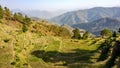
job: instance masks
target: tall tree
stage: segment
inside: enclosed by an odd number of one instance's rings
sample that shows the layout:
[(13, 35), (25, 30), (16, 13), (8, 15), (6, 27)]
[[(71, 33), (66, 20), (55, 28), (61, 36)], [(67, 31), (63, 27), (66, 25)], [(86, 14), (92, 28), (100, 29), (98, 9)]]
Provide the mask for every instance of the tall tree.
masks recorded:
[(120, 27), (118, 31), (120, 34)]
[(103, 37), (107, 37), (111, 36), (111, 31), (109, 29), (105, 29), (101, 31), (101, 36)]
[(3, 17), (3, 9), (1, 5), (0, 7), (0, 19), (4, 18)]
[(117, 32), (115, 30), (112, 35), (113, 37), (117, 37)]
[(11, 17), (11, 13), (9, 9), (10, 8), (5, 7), (4, 10), (5, 8), (5, 14), (9, 17)]
[(85, 39), (89, 38), (90, 34), (87, 30), (83, 35), (83, 39)]
[(81, 37), (80, 32), (81, 31), (77, 28), (76, 27), (73, 31), (73, 35), (74, 33), (73, 38), (78, 39), (82, 38)]

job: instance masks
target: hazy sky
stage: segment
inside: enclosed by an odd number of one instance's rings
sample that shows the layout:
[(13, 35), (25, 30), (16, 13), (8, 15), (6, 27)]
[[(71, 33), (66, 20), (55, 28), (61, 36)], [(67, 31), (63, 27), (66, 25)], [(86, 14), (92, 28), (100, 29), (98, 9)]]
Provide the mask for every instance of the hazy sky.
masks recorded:
[(50, 11), (54, 10), (63, 9), (63, 10), (74, 9), (82, 9), (94, 7), (115, 7), (120, 6), (120, 0), (0, 0), (0, 4), (3, 6), (6, 6), (10, 8), (11, 9), (18, 9), (29, 10), (27, 9), (32, 10), (34, 9), (35, 10), (52, 10)]

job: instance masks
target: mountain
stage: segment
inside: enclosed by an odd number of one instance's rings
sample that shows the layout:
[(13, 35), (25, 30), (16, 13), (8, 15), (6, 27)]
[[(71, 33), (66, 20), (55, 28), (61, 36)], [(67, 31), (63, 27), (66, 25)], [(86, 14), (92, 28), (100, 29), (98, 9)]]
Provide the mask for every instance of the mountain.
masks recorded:
[(109, 30), (115, 31), (119, 29), (120, 27), (120, 21), (116, 19), (110, 18), (103, 18), (96, 20), (92, 22), (88, 23), (76, 24), (71, 27), (78, 28), (76, 27), (84, 29), (93, 33), (97, 35), (100, 34), (100, 31), (106, 28), (111, 29)]
[(45, 19), (47, 19), (57, 16), (66, 12), (65, 10), (61, 10), (53, 11), (47, 11), (33, 10), (23, 10), (17, 9), (13, 9), (12, 12), (19, 12), (23, 14), (25, 14), (31, 17), (35, 17)]
[(99, 19), (108, 17), (111, 18), (120, 19), (120, 12), (119, 14), (120, 10), (120, 7), (108, 7), (110, 8), (104, 7), (95, 7), (95, 8), (80, 10), (76, 11), (68, 12), (56, 17), (52, 18), (51, 21), (56, 22), (58, 22), (60, 24), (66, 24), (70, 25), (84, 23), (88, 23)]

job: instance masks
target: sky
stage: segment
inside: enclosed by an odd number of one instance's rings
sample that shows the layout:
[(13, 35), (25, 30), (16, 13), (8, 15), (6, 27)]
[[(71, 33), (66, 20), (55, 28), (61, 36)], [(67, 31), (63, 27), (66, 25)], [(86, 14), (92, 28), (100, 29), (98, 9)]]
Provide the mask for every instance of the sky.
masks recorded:
[(117, 7), (119, 6), (120, 8), (120, 0), (0, 0), (0, 5), (5, 6), (6, 6), (11, 9), (15, 9), (30, 10), (47, 10), (51, 11), (58, 10), (68, 10), (83, 9), (95, 7)]

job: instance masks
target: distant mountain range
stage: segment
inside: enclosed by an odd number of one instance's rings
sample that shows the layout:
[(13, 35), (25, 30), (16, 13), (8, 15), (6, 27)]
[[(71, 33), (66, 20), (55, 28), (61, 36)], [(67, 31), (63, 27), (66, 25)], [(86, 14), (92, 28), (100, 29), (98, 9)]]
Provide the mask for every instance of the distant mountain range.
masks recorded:
[(12, 12), (21, 12), (19, 13), (25, 14), (31, 17), (34, 17), (44, 19), (49, 19), (64, 13), (67, 12), (65, 10), (61, 10), (53, 11), (47, 11), (33, 10), (23, 10), (17, 9), (13, 9)]
[(61, 24), (59, 25), (65, 24), (69, 25), (75, 28), (77, 28), (77, 27), (81, 29), (84, 29), (88, 31), (92, 32), (92, 33), (97, 35), (100, 34), (100, 31), (106, 28), (108, 28), (112, 30), (113, 31), (117, 31), (120, 27), (120, 7), (110, 7), (112, 8), (108, 7), (110, 8), (100, 7), (96, 7), (94, 8), (89, 9), (74, 11), (65, 13), (59, 16), (52, 18), (51, 21), (56, 23)]
[(13, 10), (13, 12), (23, 12), (21, 13), (26, 14), (35, 19), (37, 19), (37, 17), (42, 19), (48, 19), (53, 22), (57, 24), (63, 25), (64, 24), (70, 25), (71, 26), (75, 28), (85, 29), (86, 30), (92, 32), (92, 33), (97, 35), (100, 34), (100, 31), (106, 28), (108, 28), (112, 30), (113, 31), (117, 31), (120, 27), (120, 7), (111, 7), (107, 8), (103, 7), (96, 7), (94, 8), (81, 10), (68, 12), (65, 13), (65, 11), (57, 11), (53, 12), (45, 11), (41, 11), (35, 10), (29, 11)]
[(89, 23), (84, 23), (72, 25), (72, 27), (77, 28), (81, 28), (91, 32), (94, 34), (99, 35), (101, 30), (105, 29), (106, 28), (107, 28), (113, 31), (117, 31), (120, 27), (120, 21), (116, 19), (110, 18), (102, 18), (100, 19), (99, 19)]
[(120, 7), (113, 7), (109, 8), (101, 7), (96, 7), (94, 8), (89, 9), (74, 11), (65, 13), (59, 16), (52, 18), (51, 21), (61, 24), (66, 24), (70, 25), (83, 23), (87, 23), (92, 22), (99, 19), (109, 17), (110, 18), (114, 18), (119, 20), (120, 18)]

